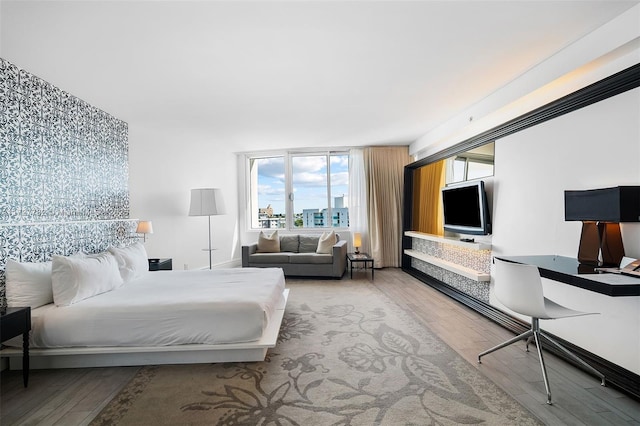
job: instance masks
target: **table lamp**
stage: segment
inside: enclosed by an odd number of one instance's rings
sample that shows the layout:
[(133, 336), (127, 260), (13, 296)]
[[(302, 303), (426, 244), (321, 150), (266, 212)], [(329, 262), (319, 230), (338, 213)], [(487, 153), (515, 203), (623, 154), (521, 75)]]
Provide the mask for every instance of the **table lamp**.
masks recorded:
[(146, 242), (146, 234), (153, 234), (153, 229), (152, 222), (150, 221), (139, 221), (137, 225), (136, 232), (138, 234), (142, 234), (143, 242), (143, 243)]
[(625, 222), (640, 222), (640, 186), (617, 186), (619, 187), (577, 191), (565, 191), (565, 221), (579, 221), (583, 223), (578, 254), (578, 259), (581, 264), (597, 266), (618, 266), (625, 253), (619, 224)]
[(357, 254), (359, 254), (359, 248), (362, 246), (361, 233), (357, 232), (355, 232), (353, 236), (353, 243), (356, 255)]

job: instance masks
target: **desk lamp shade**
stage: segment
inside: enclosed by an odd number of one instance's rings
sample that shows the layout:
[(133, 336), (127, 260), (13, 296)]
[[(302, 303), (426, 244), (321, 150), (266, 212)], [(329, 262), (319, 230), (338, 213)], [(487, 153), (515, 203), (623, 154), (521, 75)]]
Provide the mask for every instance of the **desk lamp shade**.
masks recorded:
[(200, 189), (191, 189), (191, 196), (189, 216), (203, 216), (220, 215), (225, 214), (224, 202), (223, 202), (221, 190), (217, 188), (200, 188)]
[(576, 191), (565, 191), (565, 221), (582, 221), (583, 225), (578, 253), (578, 259), (582, 264), (598, 266), (618, 266), (625, 254), (619, 222), (640, 222), (640, 186), (620, 186), (611, 188)]

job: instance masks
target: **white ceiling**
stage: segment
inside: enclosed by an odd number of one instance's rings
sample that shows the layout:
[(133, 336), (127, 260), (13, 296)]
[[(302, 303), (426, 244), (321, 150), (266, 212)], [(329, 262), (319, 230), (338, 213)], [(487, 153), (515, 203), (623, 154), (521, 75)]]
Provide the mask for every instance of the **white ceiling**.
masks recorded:
[(461, 110), (477, 102), (537, 64), (638, 3), (634, 1), (333, 1), (74, 1), (1, 0), (0, 56), (135, 126), (189, 128), (206, 133), (212, 143), (232, 144), (236, 151), (279, 148), (346, 146), (389, 143), (410, 143)]

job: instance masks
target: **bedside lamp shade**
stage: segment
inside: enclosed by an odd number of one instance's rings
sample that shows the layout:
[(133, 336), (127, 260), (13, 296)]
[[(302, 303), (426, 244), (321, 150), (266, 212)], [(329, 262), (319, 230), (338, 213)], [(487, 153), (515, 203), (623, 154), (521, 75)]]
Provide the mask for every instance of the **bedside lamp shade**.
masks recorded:
[(153, 234), (153, 229), (152, 222), (150, 221), (139, 221), (136, 229), (136, 233), (139, 234), (143, 234), (142, 239), (143, 237), (143, 242), (146, 242), (146, 234)]
[(217, 188), (201, 188), (199, 189), (191, 189), (191, 195), (189, 216), (203, 216), (220, 215), (225, 214), (224, 202), (223, 202), (221, 190)]
[(136, 233), (145, 234), (153, 234), (153, 229), (152, 222), (150, 221), (139, 221), (137, 226)]

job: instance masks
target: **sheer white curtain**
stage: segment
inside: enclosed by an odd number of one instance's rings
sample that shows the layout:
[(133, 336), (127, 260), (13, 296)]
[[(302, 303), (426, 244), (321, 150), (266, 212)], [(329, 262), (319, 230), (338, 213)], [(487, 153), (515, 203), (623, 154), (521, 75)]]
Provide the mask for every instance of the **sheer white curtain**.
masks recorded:
[[(357, 232), (361, 233), (362, 239), (362, 245), (359, 251), (370, 253), (367, 211), (368, 206), (367, 195), (367, 178), (365, 173), (364, 156), (364, 150), (360, 148), (355, 148), (350, 150), (349, 157), (349, 224), (351, 235)], [(351, 236), (350, 245), (352, 245), (353, 239)]]

